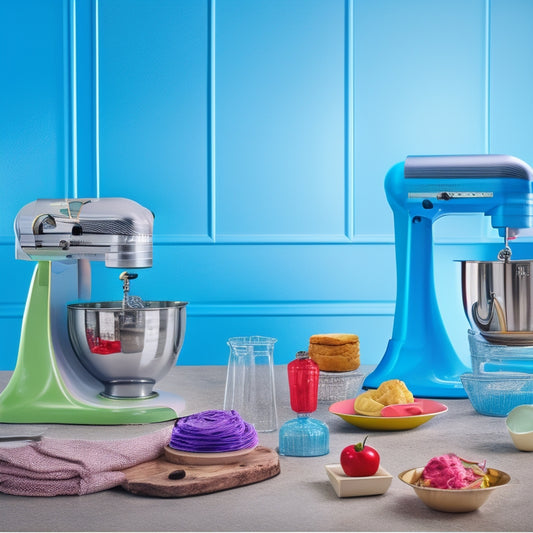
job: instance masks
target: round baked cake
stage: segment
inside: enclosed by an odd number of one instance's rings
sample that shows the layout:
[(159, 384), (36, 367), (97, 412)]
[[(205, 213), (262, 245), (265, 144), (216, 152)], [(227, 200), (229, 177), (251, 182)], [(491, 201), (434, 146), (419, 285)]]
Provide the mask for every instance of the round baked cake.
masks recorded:
[(346, 372), (356, 370), (360, 365), (359, 340), (358, 336), (354, 334), (338, 333), (331, 333), (329, 334), (316, 334), (311, 336), (309, 340), (309, 357), (317, 363), (320, 370), (328, 372)]

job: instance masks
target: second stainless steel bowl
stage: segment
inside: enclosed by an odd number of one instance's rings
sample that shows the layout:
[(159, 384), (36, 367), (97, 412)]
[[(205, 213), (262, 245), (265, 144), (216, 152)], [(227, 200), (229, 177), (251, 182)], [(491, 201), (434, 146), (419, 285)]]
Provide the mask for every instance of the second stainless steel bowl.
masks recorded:
[(462, 261), (462, 293), (464, 309), (473, 330), (478, 331), (489, 343), (507, 345), (533, 345), (533, 261)]

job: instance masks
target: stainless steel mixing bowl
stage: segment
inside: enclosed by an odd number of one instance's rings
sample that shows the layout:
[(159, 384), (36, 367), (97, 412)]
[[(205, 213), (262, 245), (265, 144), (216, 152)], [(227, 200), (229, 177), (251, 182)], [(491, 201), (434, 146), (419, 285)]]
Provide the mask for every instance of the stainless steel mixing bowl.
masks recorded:
[(154, 396), (153, 385), (160, 379), (175, 365), (183, 342), (186, 318), (186, 302), (166, 301), (144, 301), (144, 308), (124, 308), (121, 301), (72, 304), (68, 305), (68, 329), (71, 343), (76, 354), (85, 368), (105, 386), (102, 395), (113, 398), (146, 398)]
[(533, 345), (533, 261), (524, 260), (507, 262), (499, 261), (462, 261), (462, 292), (464, 309), (473, 330), (479, 332), (489, 343), (505, 345)]

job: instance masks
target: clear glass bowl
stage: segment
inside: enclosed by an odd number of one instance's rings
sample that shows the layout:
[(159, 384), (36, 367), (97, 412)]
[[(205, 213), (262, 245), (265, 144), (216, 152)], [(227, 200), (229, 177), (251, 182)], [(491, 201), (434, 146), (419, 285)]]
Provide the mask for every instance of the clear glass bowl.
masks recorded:
[(472, 373), (477, 374), (492, 372), (520, 372), (533, 373), (533, 346), (521, 346), (493, 344), (488, 342), (479, 334), (469, 329), (468, 334), (468, 338), (471, 355)]
[(332, 372), (320, 371), (318, 389), (318, 402), (335, 402), (356, 397), (360, 391), (365, 377), (363, 373), (357, 370), (346, 372)]
[(519, 405), (533, 403), (533, 374), (513, 372), (490, 372), (482, 374), (464, 373), (461, 377), (461, 381), (474, 409), (482, 415), (502, 417), (507, 416), (512, 409)]

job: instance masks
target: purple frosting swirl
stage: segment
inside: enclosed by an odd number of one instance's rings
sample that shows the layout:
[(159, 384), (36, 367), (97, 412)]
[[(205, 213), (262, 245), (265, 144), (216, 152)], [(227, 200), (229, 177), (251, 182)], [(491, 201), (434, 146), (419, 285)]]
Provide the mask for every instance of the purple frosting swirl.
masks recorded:
[(253, 425), (246, 422), (241, 418), (237, 411), (208, 410), (178, 419), (174, 425), (169, 445), (173, 449), (190, 452), (228, 452), (255, 447), (258, 443), (258, 435)]

